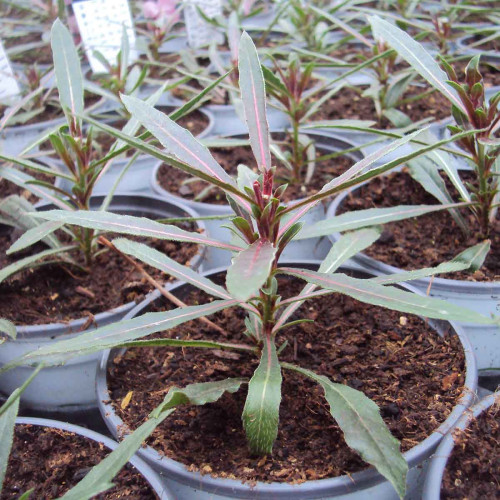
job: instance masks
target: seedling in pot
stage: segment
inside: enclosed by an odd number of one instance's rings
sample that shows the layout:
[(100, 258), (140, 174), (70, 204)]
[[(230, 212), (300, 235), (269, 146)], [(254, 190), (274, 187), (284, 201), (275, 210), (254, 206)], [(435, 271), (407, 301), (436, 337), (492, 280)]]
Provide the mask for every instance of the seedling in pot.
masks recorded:
[[(462, 182), (450, 158), (443, 167), (445, 172), (464, 201), (470, 203), (470, 208), (478, 224), (482, 238), (488, 238), (491, 234), (492, 226), (496, 218), (500, 199), (499, 187), (500, 159), (500, 145), (498, 137), (498, 131), (500, 127), (500, 91), (487, 99), (482, 77), (478, 69), (481, 56), (476, 56), (471, 59), (465, 70), (465, 79), (460, 78), (452, 66), (443, 59), (441, 61), (446, 73), (439, 66), (429, 53), (417, 42), (403, 32), (381, 19), (374, 17), (371, 21), (374, 28), (398, 53), (412, 65), (415, 70), (450, 101), (455, 124), (447, 126), (451, 133), (463, 136), (455, 142), (465, 151), (465, 158), (473, 168), (475, 181), (467, 185)], [(451, 199), (445, 187), (440, 185), (441, 198)], [(427, 190), (425, 182), (419, 181), (423, 177), (417, 168), (415, 177)], [(466, 131), (470, 132), (466, 137), (461, 134)]]
[[(251, 380), (239, 378), (190, 385), (182, 389), (171, 387), (164, 401), (150, 416), (159, 419), (170, 413), (180, 404), (202, 404), (215, 401), (225, 392), (236, 392), (243, 383), (248, 385), (248, 393), (242, 418), (251, 454), (271, 455), (278, 430), (281, 394), (282, 370), (298, 372), (316, 382), (323, 388), (332, 415), (344, 433), (346, 442), (393, 484), (400, 497), (404, 496), (407, 465), (397, 442), (391, 435), (380, 416), (378, 408), (361, 392), (295, 365), (280, 362), (276, 341), (277, 332), (296, 322), (290, 318), (306, 300), (314, 298), (317, 294), (342, 293), (365, 302), (407, 313), (419, 314), (425, 317), (479, 322), (489, 324), (492, 320), (441, 301), (403, 291), (373, 279), (360, 280), (335, 272), (342, 262), (375, 240), (380, 234), (378, 227), (348, 235), (334, 246), (317, 272), (280, 266), (277, 259), (301, 228), (300, 218), (319, 202), (338, 192), (372, 178), (408, 160), (406, 156), (374, 169), (366, 171), (377, 159), (413, 138), (414, 134), (399, 140), (357, 163), (345, 173), (326, 184), (319, 192), (300, 201), (292, 207), (283, 205), (281, 199), (287, 185), (276, 183), (275, 170), (271, 163), (270, 137), (266, 116), (264, 81), (256, 49), (250, 37), (245, 32), (240, 40), (239, 57), (240, 85), (252, 150), (259, 168), (257, 175), (242, 166), (237, 181), (231, 178), (214, 159), (204, 146), (166, 116), (149, 105), (133, 97), (123, 96), (123, 102), (131, 114), (160, 141), (166, 152), (102, 124), (99, 126), (136, 148), (216, 186), (226, 193), (235, 212), (231, 223), (238, 242), (231, 245), (178, 231), (150, 220), (101, 212), (81, 211), (50, 211), (35, 215), (52, 223), (74, 224), (89, 230), (105, 230), (140, 236), (153, 235), (157, 238), (196, 242), (235, 252), (224, 286), (217, 285), (205, 277), (176, 263), (161, 253), (143, 244), (119, 238), (112, 243), (121, 252), (183, 280), (218, 299), (205, 304), (182, 307), (164, 312), (151, 313), (105, 327), (27, 354), (2, 370), (25, 363), (59, 363), (76, 356), (118, 346), (168, 346), (242, 350), (255, 355), (260, 362)], [(138, 339), (233, 306), (241, 307), (246, 313), (247, 343), (218, 342), (213, 340), (157, 339), (142, 341)], [(307, 284), (298, 295), (285, 300), (281, 297), (277, 278), (281, 274), (303, 279)], [(413, 153), (411, 157), (442, 146), (446, 140)], [(422, 273), (431, 274), (435, 271), (426, 269)]]
[(176, 0), (150, 0), (145, 2), (141, 5), (143, 15), (146, 21), (146, 30), (139, 30), (148, 40), (148, 48), (153, 60), (158, 60), (159, 56), (159, 50), (162, 44), (175, 36), (172, 32), (174, 27), (180, 20), (180, 16), (182, 8)]

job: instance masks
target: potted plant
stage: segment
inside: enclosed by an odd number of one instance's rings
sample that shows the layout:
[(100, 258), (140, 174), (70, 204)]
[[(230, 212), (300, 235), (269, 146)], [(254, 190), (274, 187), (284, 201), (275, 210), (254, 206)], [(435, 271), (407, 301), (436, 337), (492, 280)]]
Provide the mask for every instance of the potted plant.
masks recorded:
[[(153, 312), (85, 333), (74, 339), (60, 341), (57, 345), (30, 353), (4, 367), (3, 372), (20, 364), (60, 363), (77, 356), (115, 347), (155, 346), (212, 348), (229, 352), (229, 358), (241, 352), (253, 359), (240, 376), (187, 385), (183, 388), (170, 387), (163, 400), (149, 415), (153, 422), (173, 412), (177, 406), (185, 404), (202, 405), (219, 400), (225, 393), (236, 393), (243, 384), (248, 385), (242, 416), (244, 434), (250, 454), (259, 456), (260, 468), (265, 463), (263, 456), (271, 454), (278, 433), (283, 374), (298, 373), (317, 384), (330, 406), (326, 411), (339, 425), (348, 444), (381, 474), (369, 472), (362, 487), (388, 479), (400, 497), (404, 497), (408, 464), (381, 418), (378, 408), (360, 391), (296, 364), (279, 360), (284, 347), (278, 344), (278, 331), (311, 318), (291, 318), (298, 306), (309, 298), (336, 292), (372, 305), (382, 306), (406, 314), (416, 313), (428, 318), (470, 320), (490, 324), (493, 320), (462, 308), (367, 279), (334, 272), (345, 259), (377, 238), (380, 233), (376, 228), (349, 236), (333, 249), (317, 271), (277, 264), (280, 255), (300, 229), (300, 219), (321, 200), (348, 186), (378, 175), (385, 168), (373, 169), (359, 176), (377, 157), (360, 161), (343, 174), (326, 184), (323, 189), (291, 206), (280, 203), (286, 185), (274, 183), (275, 169), (271, 164), (269, 129), (265, 117), (264, 83), (256, 50), (249, 36), (243, 33), (240, 44), (240, 83), (252, 148), (261, 174), (253, 175), (246, 168), (236, 183), (217, 163), (205, 148), (171, 120), (144, 102), (129, 96), (121, 97), (130, 113), (162, 143), (168, 154), (137, 139), (115, 131), (116, 137), (177, 167), (208, 181), (224, 190), (230, 198), (236, 214), (232, 221), (238, 240), (233, 246), (223, 245), (235, 254), (225, 277), (225, 287), (177, 263), (144, 244), (121, 238), (112, 241), (116, 249), (145, 263), (149, 263), (207, 293), (211, 298), (164, 311)], [(37, 214), (41, 219), (53, 222), (62, 221), (90, 230), (105, 229), (131, 235), (155, 234), (157, 238), (171, 239), (180, 237), (160, 224), (128, 216), (82, 210), (72, 212), (56, 210)], [(235, 342), (223, 327), (211, 322), (208, 331), (217, 332), (227, 340), (176, 338), (142, 338), (200, 318), (207, 324), (209, 315), (238, 306), (244, 325), (243, 341)], [(281, 295), (280, 281), (284, 275), (307, 282), (287, 297)], [(133, 392), (121, 403), (124, 408), (133, 403)], [(352, 485), (347, 477), (342, 483), (343, 492)], [(245, 494), (252, 494), (251, 485), (244, 485)], [(406, 316), (399, 323), (408, 324)]]
[[(391, 45), (450, 100), (456, 124), (448, 126), (452, 133), (468, 133), (456, 142), (462, 148), (454, 153), (469, 164), (469, 170), (458, 170), (456, 159), (442, 152), (415, 160), (409, 164), (411, 177), (404, 173), (393, 174), (401, 182), (394, 192), (390, 187), (390, 179), (382, 180), (375, 189), (387, 193), (404, 193), (398, 202), (406, 206), (398, 210), (398, 219), (392, 219), (394, 208), (373, 208), (346, 216), (332, 217), (327, 222), (306, 230), (301, 237), (316, 236), (339, 231), (339, 223), (348, 218), (350, 227), (362, 227), (369, 216), (371, 225), (376, 215), (379, 221), (389, 222), (424, 215), (441, 204), (451, 211), (405, 223), (405, 229), (394, 246), (394, 240), (386, 241), (387, 257), (384, 263), (362, 256), (357, 258), (371, 269), (384, 273), (400, 272), (398, 263), (403, 261), (408, 249), (404, 233), (410, 234), (410, 225), (414, 228), (412, 248), (425, 233), (424, 228), (434, 227), (440, 221), (440, 229), (433, 237), (435, 243), (424, 265), (437, 265), (440, 259), (449, 259), (471, 245), (483, 241), (487, 251), (492, 246), (482, 267), (474, 274), (463, 274), (458, 277), (430, 279), (415, 275), (414, 284), (419, 288), (458, 304), (467, 305), (485, 314), (497, 314), (498, 281), (495, 274), (498, 240), (497, 220), (498, 206), (498, 148), (495, 137), (500, 117), (498, 106), (500, 95), (496, 93), (487, 99), (478, 69), (479, 57), (474, 57), (467, 66), (465, 83), (461, 83), (452, 67), (444, 63), (448, 77), (427, 52), (407, 35), (384, 21), (376, 18), (371, 21), (381, 35)], [(500, 356), (499, 331), (497, 326), (486, 327), (470, 324), (465, 326), (477, 355), (480, 370), (497, 367)], [(445, 247), (446, 234), (455, 235), (448, 240), (451, 246)], [(330, 215), (334, 215), (340, 199), (331, 208)], [(399, 256), (389, 250), (400, 248)], [(467, 206), (465, 213), (459, 203)], [(413, 193), (413, 201), (407, 193)], [(342, 226), (342, 230), (348, 230), (348, 226)], [(417, 184), (409, 185), (414, 179)]]
[[(35, 210), (26, 200), (11, 197), (8, 204), (2, 203), (2, 219), (16, 229), (2, 235), (3, 248), (1, 277), (4, 308), (1, 315), (19, 325), (9, 329), (17, 334), (17, 339), (10, 339), (0, 347), (1, 364), (5, 364), (23, 352), (52, 343), (60, 336), (70, 336), (99, 324), (107, 324), (123, 317), (146, 293), (160, 286), (146, 271), (109, 250), (109, 241), (98, 232), (77, 229), (60, 224), (42, 224), (30, 214)], [(69, 33), (57, 20), (52, 31), (56, 71), (62, 104), (67, 117), (67, 126), (50, 135), (52, 145), (59, 155), (65, 170), (53, 170), (39, 162), (1, 155), (3, 159), (35, 172), (49, 173), (64, 181), (63, 185), (54, 185), (38, 180), (7, 165), (0, 167), (2, 177), (14, 183), (23, 184), (47, 202), (39, 211), (57, 207), (67, 211), (83, 208), (91, 210), (108, 209), (114, 212), (131, 214), (159, 219), (197, 217), (190, 209), (163, 201), (155, 197), (123, 192), (115, 196), (116, 182), (106, 195), (94, 196), (93, 191), (97, 182), (108, 166), (111, 155), (94, 157), (92, 132), (83, 133), (80, 115), (83, 111), (82, 81), (78, 58)], [(52, 409), (63, 407), (77, 409), (94, 405), (94, 385), (96, 356), (81, 359), (68, 366), (64, 377), (57, 369), (48, 370), (25, 392), (25, 403), (33, 407)], [(203, 257), (193, 239), (191, 245), (173, 244), (168, 251), (182, 262), (198, 268)], [(9, 393), (30, 373), (31, 369), (22, 369), (5, 374), (1, 381), (2, 391)], [(193, 230), (196, 238), (204, 239), (196, 230), (203, 230), (203, 223), (193, 224), (187, 222), (183, 227)], [(176, 226), (165, 225), (181, 235), (192, 233)], [(82, 390), (75, 392), (70, 376), (78, 379)], [(116, 271), (126, 268), (128, 272), (123, 276)], [(9, 257), (13, 252), (20, 258)], [(32, 294), (25, 298), (26, 289)], [(68, 76), (67, 65), (72, 69)]]
[(498, 445), (499, 425), (498, 412), (499, 398), (498, 393), (493, 393), (483, 399), (464, 413), (457, 423), (451, 428), (437, 449), (431, 461), (424, 488), (423, 496), (424, 500), (437, 500), (441, 498), (466, 497), (486, 498), (495, 496), (498, 491), (496, 480), (498, 473)]

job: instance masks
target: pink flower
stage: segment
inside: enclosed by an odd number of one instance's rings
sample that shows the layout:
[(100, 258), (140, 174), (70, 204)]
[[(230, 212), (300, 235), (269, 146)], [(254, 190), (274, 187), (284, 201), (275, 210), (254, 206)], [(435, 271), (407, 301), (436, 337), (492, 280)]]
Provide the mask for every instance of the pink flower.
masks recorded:
[(156, 20), (160, 18), (165, 18), (171, 16), (176, 12), (177, 0), (158, 0), (154, 1), (150, 0), (143, 3), (142, 8), (144, 16), (147, 18)]

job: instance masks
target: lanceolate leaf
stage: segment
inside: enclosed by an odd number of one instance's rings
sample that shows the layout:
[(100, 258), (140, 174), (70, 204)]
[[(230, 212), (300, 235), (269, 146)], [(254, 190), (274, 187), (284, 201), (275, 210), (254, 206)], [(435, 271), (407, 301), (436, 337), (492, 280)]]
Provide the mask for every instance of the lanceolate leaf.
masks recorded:
[[(381, 232), (381, 228), (377, 227), (372, 227), (344, 235), (334, 243), (328, 254), (319, 267), (318, 272), (327, 274), (335, 272), (344, 262), (359, 252), (368, 247), (380, 237)], [(294, 312), (302, 305), (303, 301), (298, 301), (289, 305), (281, 314), (273, 330), (275, 331), (285, 324)], [(315, 290), (317, 286), (313, 284), (307, 284), (300, 293), (298, 297), (309, 294)]]
[(298, 372), (320, 384), (324, 391), (325, 397), (329, 405), (331, 414), (343, 432), (346, 443), (360, 454), (365, 461), (375, 466), (378, 471), (391, 482), (400, 497), (404, 498), (406, 487), (406, 475), (408, 471), (408, 465), (401, 452), (398, 440), (393, 437), (381, 417), (378, 406), (361, 392), (346, 385), (331, 382), (327, 377), (318, 375), (311, 371), (288, 363), (282, 363), (282, 367)]
[(281, 385), (282, 379), (281, 370), (273, 340), (268, 335), (264, 340), (260, 363), (249, 383), (247, 398), (245, 404), (242, 417), (249, 447), (252, 453), (263, 455), (272, 453), (272, 448), (278, 432), (279, 410), (281, 399)]
[(13, 339), (15, 339), (17, 335), (17, 333), (16, 326), (10, 321), (6, 319), (0, 318), (0, 333), (4, 333)]
[(113, 452), (112, 452), (96, 466), (92, 468), (82, 480), (62, 497), (61, 500), (86, 500), (90, 499), (114, 486), (112, 480), (152, 433), (161, 422), (171, 414), (173, 410), (149, 416), (148, 420), (139, 427), (131, 434), (126, 437)]
[[(197, 140), (193, 136), (189, 131), (183, 128), (163, 113), (145, 102), (130, 96), (123, 95), (122, 100), (132, 116), (136, 119), (155, 136), (166, 149), (170, 153), (183, 162), (203, 171), (212, 177), (235, 187), (235, 182), (219, 164), (213, 157), (207, 148)], [(250, 207), (244, 202), (247, 209)]]
[(234, 393), (238, 391), (242, 384), (248, 381), (242, 378), (231, 378), (219, 381), (191, 384), (183, 388), (171, 387), (165, 397), (163, 402), (152, 412), (151, 416), (159, 415), (166, 411), (181, 405), (203, 405), (217, 401), (225, 392)]
[(279, 268), (278, 272), (298, 277), (325, 289), (344, 294), (366, 303), (376, 305), (403, 312), (415, 314), (430, 318), (471, 322), (482, 324), (493, 324), (492, 320), (480, 314), (444, 301), (401, 290), (394, 287), (379, 285), (370, 280), (353, 278), (342, 274), (325, 274), (303, 269)]
[(157, 332), (164, 331), (191, 320), (210, 315), (218, 311), (237, 304), (237, 300), (218, 300), (207, 304), (185, 307), (163, 312), (148, 313), (132, 319), (119, 322), (86, 332), (76, 337), (60, 341), (36, 351), (32, 351), (2, 367), (0, 373), (16, 366), (33, 364), (43, 362), (50, 365), (61, 364), (74, 357), (95, 352), (106, 349), (112, 348)]
[(481, 267), (491, 247), (491, 242), (487, 240), (483, 242), (467, 249), (456, 256), (451, 261), (439, 264), (438, 266), (431, 268), (426, 268), (413, 271), (409, 271), (386, 276), (381, 276), (376, 278), (372, 278), (371, 281), (381, 284), (389, 284), (424, 278), (433, 275), (460, 271), (469, 269), (476, 270)]
[(17, 397), (10, 406), (0, 417), (0, 437), (1, 435), (0, 444), (0, 493), (1, 491), (7, 468), (8, 460), (13, 440), (15, 421), (19, 408), (19, 397)]
[[(44, 238), (63, 226), (65, 222), (55, 221), (48, 221), (32, 228), (25, 232), (6, 252), (7, 255), (24, 249), (44, 239)], [(62, 246), (57, 239), (52, 239), (55, 248)]]
[(107, 212), (84, 211), (84, 210), (71, 212), (65, 211), (54, 210), (50, 211), (33, 213), (32, 215), (43, 219), (55, 221), (62, 221), (68, 224), (72, 224), (87, 228), (124, 234), (156, 238), (167, 240), (179, 241), (215, 247), (233, 251), (239, 251), (243, 248), (237, 246), (223, 243), (203, 235), (186, 231), (172, 225), (162, 224), (149, 219), (139, 217), (115, 214)]
[(40, 262), (45, 258), (49, 256), (58, 254), (62, 254), (76, 248), (76, 246), (67, 246), (58, 248), (46, 250), (33, 255), (28, 256), (24, 258), (20, 259), (9, 265), (4, 267), (0, 271), (0, 283), (12, 275), (27, 267), (31, 266)]
[(227, 291), (222, 287), (217, 285), (207, 278), (187, 267), (178, 263), (161, 252), (142, 243), (136, 242), (123, 238), (118, 238), (112, 242), (118, 250), (134, 257), (149, 265), (161, 270), (166, 273), (184, 282), (187, 282), (213, 296), (224, 299), (230, 299), (231, 297)]
[(269, 130), (266, 113), (265, 86), (261, 67), (256, 48), (252, 40), (245, 31), (241, 36), (239, 52), (239, 82), (250, 138), (251, 146), (259, 168), (264, 171), (271, 169), (270, 141)]
[(53, 25), (51, 35), (51, 41), (55, 71), (60, 100), (63, 107), (68, 109), (74, 119), (83, 112), (84, 107), (83, 96), (83, 80), (79, 57), (71, 35), (68, 30), (58, 18)]
[(369, 19), (376, 38), (380, 38), (387, 42), (402, 57), (424, 78), (434, 87), (437, 89), (455, 105), (465, 113), (466, 111), (455, 91), (446, 83), (448, 79), (447, 75), (439, 66), (431, 55), (423, 48), (421, 44), (414, 40), (409, 35), (390, 23), (376, 16), (373, 16)]
[(295, 239), (304, 239), (328, 235), (338, 232), (351, 230), (398, 221), (423, 215), (442, 210), (464, 206), (463, 202), (458, 204), (440, 205), (403, 205), (395, 207), (376, 208), (349, 212), (321, 221), (311, 226), (303, 228)]
[(245, 301), (257, 293), (266, 281), (269, 275), (276, 252), (276, 248), (267, 240), (258, 240), (246, 249), (240, 252), (232, 259), (232, 263), (227, 272), (226, 279), (226, 285), (229, 292), (233, 297), (241, 301)]

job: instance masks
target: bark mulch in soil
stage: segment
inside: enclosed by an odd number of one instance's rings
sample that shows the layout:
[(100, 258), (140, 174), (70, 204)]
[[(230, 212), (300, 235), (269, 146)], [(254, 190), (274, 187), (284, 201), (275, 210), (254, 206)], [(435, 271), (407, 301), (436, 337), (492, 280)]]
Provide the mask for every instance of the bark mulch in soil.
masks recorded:
[[(461, 212), (468, 222), (471, 229), (471, 236), (467, 238), (448, 212), (444, 210), (412, 219), (386, 224), (380, 239), (363, 252), (375, 259), (399, 268), (410, 270), (436, 266), (441, 263), (450, 260), (462, 251), (482, 241), (477, 223), (472, 214), (465, 210)], [(434, 205), (438, 203), (434, 197), (429, 194), (405, 172), (394, 172), (387, 176), (380, 177), (350, 194), (339, 209), (339, 213), (364, 209), (388, 207), (402, 205)], [(492, 247), (481, 269), (473, 273), (466, 271), (444, 275), (441, 277), (472, 281), (500, 281), (500, 220), (498, 216), (493, 226), (491, 237)], [(462, 172), (462, 179), (467, 181), (472, 179)]]
[(457, 431), (454, 437), (455, 445), (444, 473), (441, 492), (441, 499), (492, 499), (500, 497), (500, 405), (497, 403), (481, 414), (477, 419), (473, 420), (465, 431)]
[[(332, 295), (305, 304), (294, 318), (307, 318), (315, 321), (282, 330), (277, 337), (277, 347), (287, 340), (289, 344), (280, 355), (280, 360), (296, 364), (363, 392), (380, 406), (381, 414), (394, 436), (401, 440), (404, 452), (417, 445), (444, 421), (462, 394), (464, 377), (464, 356), (457, 337), (452, 335), (439, 336), (422, 320), (417, 317), (362, 304), (346, 296)], [(342, 433), (331, 416), (321, 388), (295, 372), (283, 371), (282, 397), (279, 432), (272, 454), (265, 457), (252, 456), (248, 451), (241, 420), (247, 389), (244, 385), (236, 394), (223, 396), (218, 402), (200, 407), (184, 406), (177, 409), (155, 432), (149, 442), (158, 452), (183, 463), (191, 470), (226, 478), (239, 478), (249, 482), (258, 481), (299, 482), (337, 476), (358, 471), (367, 467), (360, 457), (346, 446)], [(246, 353), (185, 349), (130, 349), (123, 355), (115, 355), (108, 368), (108, 382), (115, 411), (130, 428), (136, 428), (161, 401), (170, 387), (225, 379), (231, 377), (251, 377), (258, 363), (256, 358)], [(249, 342), (244, 335), (244, 313), (240, 308), (220, 312), (210, 317), (229, 334), (219, 334), (200, 322), (189, 322), (159, 336), (192, 340), (206, 338), (228, 342)], [(296, 294), (303, 288), (303, 282), (279, 279), (282, 296)], [(184, 300), (189, 304), (205, 303), (208, 299), (201, 292), (193, 291)], [(132, 390), (131, 402), (122, 406), (123, 398)]]
[[(93, 315), (132, 301), (138, 302), (155, 288), (132, 265), (115, 252), (109, 250), (96, 257), (90, 274), (69, 266), (59, 264), (49, 264), (17, 273), (0, 285), (0, 317), (6, 318), (17, 324), (45, 324), (55, 322), (63, 322), (84, 317), (88, 318), (88, 326), (92, 325)], [(198, 252), (198, 245), (130, 237), (136, 241), (144, 242), (182, 264), (188, 264)], [(9, 256), (5, 255), (6, 249), (21, 235), (11, 231), (0, 232), (0, 269), (28, 254), (23, 252)], [(164, 282), (172, 279), (156, 269), (145, 266), (146, 270), (158, 281)], [(42, 251), (43, 247), (39, 244), (31, 253)], [(107, 235), (108, 239), (112, 239), (114, 235)], [(184, 227), (191, 231), (193, 227)]]
[[(84, 478), (91, 468), (103, 460), (111, 451), (100, 443), (85, 438), (71, 432), (38, 426), (19, 424), (15, 428), (14, 444), (10, 455), (3, 489), (0, 495), (0, 500), (13, 500), (18, 498), (25, 492), (33, 488), (30, 498), (48, 500), (60, 497)], [(147, 482), (133, 466), (127, 465), (118, 474), (113, 481), (115, 487), (93, 498), (101, 500), (116, 500), (125, 498), (131, 500), (153, 500), (159, 498)]]
[[(359, 90), (349, 87), (344, 87), (322, 105), (318, 113), (313, 116), (313, 120), (324, 120), (357, 119), (378, 121), (375, 106), (371, 98), (361, 96)], [(451, 114), (451, 107), (448, 100), (437, 91), (417, 101), (407, 103), (397, 108), (407, 115), (414, 122), (427, 118), (431, 118), (434, 120), (442, 120), (448, 118)], [(415, 87), (411, 87), (403, 97), (404, 99), (416, 96), (425, 90)], [(393, 124), (384, 117), (375, 127), (386, 129), (395, 128)], [(318, 98), (325, 94), (325, 92), (319, 94)], [(364, 89), (367, 87), (359, 87), (359, 89)]]
[[(332, 179), (347, 170), (354, 162), (348, 157), (337, 157), (337, 158), (317, 163), (314, 175), (309, 185), (299, 184), (290, 184), (284, 194), (283, 200), (287, 202), (299, 199), (316, 192)], [(163, 164), (158, 172), (157, 180), (162, 188), (171, 193), (191, 200), (197, 197), (209, 184), (202, 181), (196, 181), (185, 184), (182, 183), (191, 178), (189, 175), (175, 168)], [(239, 164), (244, 164), (256, 172), (257, 168), (255, 159), (249, 146), (240, 146), (231, 148), (214, 148), (211, 152), (214, 157), (229, 174), (234, 177), (237, 175), (237, 168)], [(217, 189), (212, 189), (209, 194), (200, 201), (213, 204), (227, 204), (227, 199), (224, 193)], [(284, 177), (289, 171), (273, 157), (273, 162), (277, 167), (277, 182), (284, 183)], [(325, 151), (317, 154), (326, 154)]]

